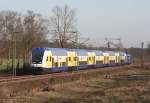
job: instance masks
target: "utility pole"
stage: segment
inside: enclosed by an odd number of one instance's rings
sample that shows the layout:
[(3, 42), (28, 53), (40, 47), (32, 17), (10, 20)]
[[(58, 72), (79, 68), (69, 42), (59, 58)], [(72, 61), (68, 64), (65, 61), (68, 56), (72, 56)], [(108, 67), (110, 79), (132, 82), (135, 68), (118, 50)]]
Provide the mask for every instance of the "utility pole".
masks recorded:
[(76, 56), (75, 54), (76, 58), (75, 56), (77, 70), (78, 70), (78, 60), (77, 56), (78, 50), (78, 32), (76, 31), (71, 32), (74, 33), (75, 33), (75, 44), (76, 52)]
[[(123, 50), (123, 46), (120, 38), (105, 38), (108, 50), (111, 50), (111, 46), (110, 48), (111, 45), (115, 47), (116, 47), (116, 48), (119, 52), (122, 48)], [(118, 41), (118, 43), (114, 43), (114, 41)]]
[(76, 65), (78, 71), (78, 60), (77, 56), (78, 50), (78, 32), (76, 32), (76, 41), (75, 39), (76, 43), (76, 51), (77, 49), (76, 54)]
[(76, 49), (78, 49), (78, 33), (76, 31), (76, 41), (75, 39), (76, 43)]
[(110, 50), (110, 42), (108, 40), (107, 45), (108, 50)]
[(12, 74), (14, 77), (14, 33), (13, 31), (12, 38)]
[(16, 58), (17, 60), (16, 56), (17, 58), (16, 53), (16, 40), (17, 42), (16, 38), (17, 40), (16, 35), (17, 32), (15, 32), (14, 37), (15, 35), (15, 39), (14, 43), (15, 41), (14, 50), (14, 57), (15, 59), (14, 64), (15, 62), (14, 67), (15, 65), (14, 72), (14, 76), (16, 76), (16, 65), (17, 67)]
[(13, 32), (12, 41), (12, 64), (13, 76), (16, 76), (16, 64), (17, 66), (16, 59), (16, 51), (17, 47), (16, 49), (17, 42), (16, 44), (17, 39), (16, 41), (17, 37), (16, 39), (16, 33), (19, 33), (17, 32)]
[(78, 69), (78, 60), (77, 56), (78, 50), (80, 46), (81, 45), (88, 41), (90, 39), (88, 38), (84, 39), (86, 38), (81, 38), (86, 40), (82, 42), (81, 43), (79, 39), (82, 39), (78, 37), (80, 36), (79, 35), (78, 31), (73, 31), (70, 33), (75, 33), (75, 41), (70, 40), (75, 44), (76, 52), (76, 59), (77, 71)]
[(15, 39), (16, 39), (15, 32), (13, 32), (12, 39), (12, 75), (15, 76), (15, 54), (16, 56), (15, 49), (15, 44), (16, 46)]
[(143, 50), (144, 46), (144, 42), (142, 42), (141, 45), (141, 66), (143, 69), (144, 65), (144, 48)]
[(111, 41), (107, 38), (105, 38), (108, 51), (109, 49), (110, 51), (110, 45)]

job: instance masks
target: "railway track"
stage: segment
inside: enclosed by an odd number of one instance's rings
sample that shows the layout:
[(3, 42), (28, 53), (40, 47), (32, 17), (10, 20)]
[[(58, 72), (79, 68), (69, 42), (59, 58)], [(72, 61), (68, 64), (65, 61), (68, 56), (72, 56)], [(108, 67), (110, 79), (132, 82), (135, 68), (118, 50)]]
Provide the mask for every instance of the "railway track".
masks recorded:
[(8, 76), (10, 77), (4, 77), (0, 78), (0, 83), (7, 82), (15, 80), (24, 79), (28, 78), (32, 78), (34, 76), (15, 76), (17, 77), (13, 76)]
[(49, 78), (54, 77), (63, 77), (73, 75), (71, 74), (66, 72), (62, 72), (62, 73), (47, 74), (41, 75), (33, 75), (19, 76), (15, 76), (17, 77), (13, 76), (8, 77), (1, 79), (0, 80), (0, 85), (3, 84), (10, 83), (14, 83), (17, 82), (15, 83), (19, 82), (17, 83), (24, 81), (37, 80)]
[[(8, 83), (14, 83), (17, 82), (15, 83), (19, 82), (18, 83), (22, 81), (38, 80), (40, 79), (53, 78), (65, 77), (66, 75), (66, 77), (73, 76), (80, 73), (86, 73), (94, 70), (111, 70), (109, 71), (120, 68), (125, 68), (126, 67), (127, 68), (135, 65), (124, 65), (126, 66), (122, 66), (110, 67), (105, 67), (105, 69), (104, 68), (92, 69), (84, 70), (80, 70), (80, 72), (76, 71), (68, 72), (54, 73), (50, 74), (38, 75), (33, 75), (19, 76), (14, 77), (16, 76), (2, 77), (0, 77), (0, 85)], [(118, 77), (122, 78), (126, 76), (125, 75), (123, 76), (124, 75)], [(108, 68), (110, 69), (107, 69)]]

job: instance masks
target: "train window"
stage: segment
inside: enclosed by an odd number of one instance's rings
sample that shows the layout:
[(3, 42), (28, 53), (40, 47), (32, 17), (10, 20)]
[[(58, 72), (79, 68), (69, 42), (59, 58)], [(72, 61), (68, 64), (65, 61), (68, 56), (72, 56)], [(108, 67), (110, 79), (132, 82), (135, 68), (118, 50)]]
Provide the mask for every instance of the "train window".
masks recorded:
[(58, 65), (57, 61), (55, 64), (56, 68)]
[(50, 62), (52, 58), (52, 57), (50, 55), (49, 60)]
[(108, 57), (104, 56), (104, 62), (106, 63), (107, 60), (105, 59)]
[(74, 57), (74, 61), (77, 61), (77, 57)]
[(78, 57), (76, 57), (76, 62), (78, 59)]
[(46, 60), (47, 62), (48, 60), (48, 56)]
[(65, 62), (62, 62), (62, 66), (65, 66)]
[(94, 55), (93, 60), (95, 60), (95, 56)]
[(71, 57), (69, 57), (69, 61), (71, 61)]
[(107, 55), (107, 61), (109, 61), (109, 57)]

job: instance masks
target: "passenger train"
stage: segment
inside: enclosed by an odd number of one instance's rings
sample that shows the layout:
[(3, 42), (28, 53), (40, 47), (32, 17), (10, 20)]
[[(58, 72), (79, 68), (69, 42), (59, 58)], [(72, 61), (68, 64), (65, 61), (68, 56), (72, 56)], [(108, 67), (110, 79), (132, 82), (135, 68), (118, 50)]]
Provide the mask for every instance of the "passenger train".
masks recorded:
[(91, 68), (95, 68), (111, 66), (123, 65), (127, 64), (131, 64), (132, 60), (132, 56), (131, 55), (124, 52), (118, 51), (120, 52), (112, 51), (107, 51), (95, 50), (77, 49), (59, 48), (34, 48), (32, 49), (31, 62), (31, 67), (32, 67), (41, 71), (46, 72), (50, 71), (53, 72), (63, 71), (76, 70)]

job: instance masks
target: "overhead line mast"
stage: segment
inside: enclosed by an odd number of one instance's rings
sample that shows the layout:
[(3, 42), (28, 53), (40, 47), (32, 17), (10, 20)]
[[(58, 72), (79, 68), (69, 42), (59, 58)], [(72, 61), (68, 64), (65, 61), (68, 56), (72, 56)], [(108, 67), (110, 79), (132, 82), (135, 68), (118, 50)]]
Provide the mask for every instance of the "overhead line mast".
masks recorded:
[[(123, 50), (124, 50), (123, 45), (121, 39), (122, 38), (105, 38), (105, 39), (107, 46), (108, 50), (111, 50), (111, 45), (115, 47), (115, 49), (116, 47), (118, 51)], [(119, 41), (116, 43), (114, 43), (114, 41)]]

